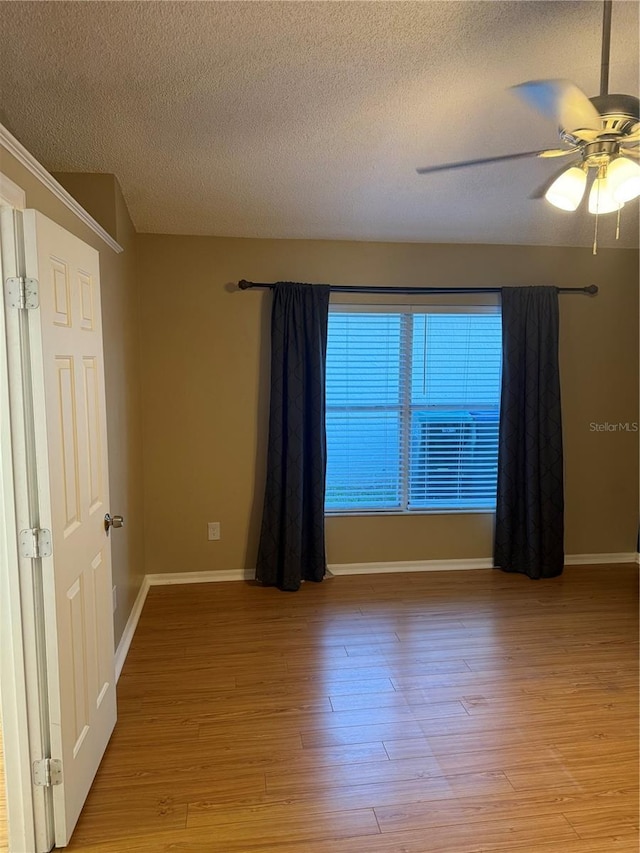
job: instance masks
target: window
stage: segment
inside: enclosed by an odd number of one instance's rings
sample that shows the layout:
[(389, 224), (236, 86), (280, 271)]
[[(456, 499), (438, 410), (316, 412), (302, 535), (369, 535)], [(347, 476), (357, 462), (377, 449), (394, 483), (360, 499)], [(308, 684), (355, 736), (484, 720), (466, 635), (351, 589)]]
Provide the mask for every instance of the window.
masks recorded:
[(328, 450), (326, 512), (386, 512), (488, 510), (495, 508), (501, 363), (501, 317), (495, 308), (442, 308), (371, 306), (335, 306), (330, 310), (327, 355), (326, 421)]

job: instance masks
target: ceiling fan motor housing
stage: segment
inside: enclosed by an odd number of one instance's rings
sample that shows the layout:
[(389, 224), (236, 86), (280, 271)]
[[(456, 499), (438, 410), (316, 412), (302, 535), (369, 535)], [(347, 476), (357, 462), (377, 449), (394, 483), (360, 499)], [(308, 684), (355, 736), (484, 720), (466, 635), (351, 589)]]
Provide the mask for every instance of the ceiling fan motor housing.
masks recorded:
[(626, 134), (630, 132), (632, 127), (640, 121), (640, 100), (632, 95), (622, 94), (610, 94), (596, 96), (589, 99), (602, 117), (603, 123), (603, 132)]
[[(625, 144), (625, 138), (639, 130), (640, 114), (640, 101), (637, 97), (625, 94), (609, 94), (596, 96), (588, 100), (599, 113), (602, 124), (601, 130), (578, 131), (573, 132), (564, 128), (559, 128), (561, 139), (570, 145), (580, 148), (584, 158), (586, 153), (595, 154), (594, 149), (589, 152), (585, 152), (585, 143), (613, 141), (619, 146)], [(614, 156), (618, 150), (609, 152)]]

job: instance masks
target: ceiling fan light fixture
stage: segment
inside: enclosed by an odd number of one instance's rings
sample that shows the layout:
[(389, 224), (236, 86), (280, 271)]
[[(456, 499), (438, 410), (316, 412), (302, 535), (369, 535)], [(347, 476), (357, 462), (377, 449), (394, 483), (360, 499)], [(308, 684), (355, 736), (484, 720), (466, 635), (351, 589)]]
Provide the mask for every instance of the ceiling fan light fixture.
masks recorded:
[(568, 211), (575, 211), (579, 205), (582, 199), (586, 188), (587, 176), (585, 171), (581, 168), (577, 166), (573, 166), (562, 173), (551, 185), (545, 193), (545, 199), (557, 208)]
[(620, 204), (630, 201), (640, 195), (640, 164), (636, 163), (627, 157), (618, 157), (610, 163), (607, 172), (607, 178), (611, 194), (614, 200)]
[(598, 176), (594, 181), (591, 188), (589, 196), (588, 209), (590, 213), (601, 215), (617, 211), (623, 207), (623, 203), (613, 198), (611, 185), (607, 176), (604, 176)]

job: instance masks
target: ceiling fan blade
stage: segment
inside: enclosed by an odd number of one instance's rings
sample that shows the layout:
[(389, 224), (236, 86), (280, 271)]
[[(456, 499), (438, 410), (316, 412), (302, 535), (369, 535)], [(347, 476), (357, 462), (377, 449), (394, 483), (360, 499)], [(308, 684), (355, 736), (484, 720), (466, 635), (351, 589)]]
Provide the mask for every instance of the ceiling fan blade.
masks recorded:
[(640, 129), (631, 134), (625, 136), (620, 140), (621, 144), (625, 145), (637, 145), (640, 141)]
[(636, 148), (630, 148), (620, 147), (620, 153), (628, 157), (635, 158), (640, 158), (640, 149)]
[(543, 198), (548, 190), (558, 177), (570, 168), (574, 166), (578, 165), (582, 162), (580, 158), (569, 163), (565, 163), (561, 168), (557, 170), (549, 177), (528, 196), (529, 199), (538, 199)]
[(582, 90), (570, 81), (563, 79), (550, 79), (529, 81), (511, 87), (515, 93), (527, 103), (547, 117), (555, 119), (562, 129), (569, 132), (586, 129), (602, 132), (602, 122), (600, 114)]
[(571, 136), (586, 142), (592, 142), (597, 140), (601, 136), (603, 132), (602, 128), (597, 130), (586, 128), (577, 128), (570, 132)]
[(564, 149), (549, 149), (539, 152), (537, 156), (541, 158), (555, 158), (569, 155), (574, 153), (580, 149), (576, 146)]
[[(562, 149), (543, 149), (527, 152), (523, 152), (465, 161), (460, 161), (433, 166), (417, 168), (416, 170), (418, 174), (425, 174), (474, 166), (520, 159), (531, 157), (560, 156), (558, 152)], [(561, 153), (572, 153), (575, 149), (565, 149)]]

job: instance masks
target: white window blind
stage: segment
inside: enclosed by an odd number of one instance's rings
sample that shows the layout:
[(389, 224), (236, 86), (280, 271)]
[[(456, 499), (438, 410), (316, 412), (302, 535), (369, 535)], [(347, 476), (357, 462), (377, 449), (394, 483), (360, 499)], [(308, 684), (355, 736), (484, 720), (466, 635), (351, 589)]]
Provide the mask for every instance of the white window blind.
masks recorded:
[(491, 509), (495, 507), (501, 363), (501, 316), (494, 311), (486, 313), (479, 309), (430, 309), (410, 307), (368, 310), (338, 305), (330, 310), (327, 355), (326, 421), (328, 450), (326, 512), (341, 512)]

